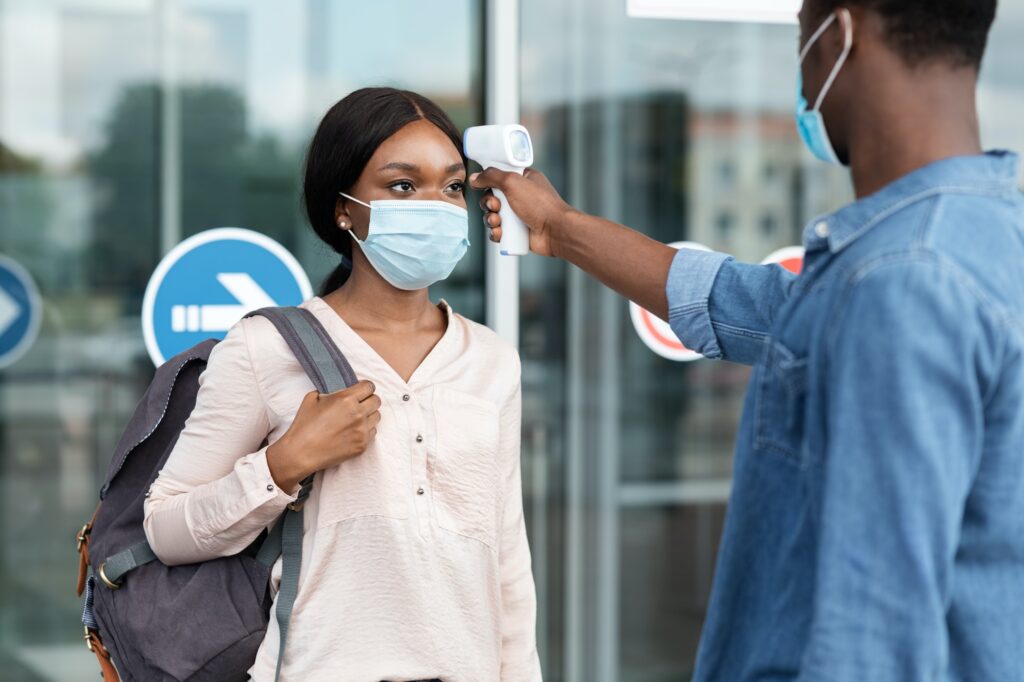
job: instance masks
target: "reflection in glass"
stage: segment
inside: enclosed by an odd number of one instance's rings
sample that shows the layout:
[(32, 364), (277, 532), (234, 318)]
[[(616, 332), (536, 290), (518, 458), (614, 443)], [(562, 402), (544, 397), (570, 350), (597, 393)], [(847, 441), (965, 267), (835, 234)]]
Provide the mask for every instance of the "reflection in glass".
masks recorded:
[[(300, 202), (304, 146), (326, 108), (358, 86), (389, 85), (417, 90), (443, 104), (461, 127), (481, 121), (483, 97), (480, 87), (482, 2), (472, 0), (447, 3), (444, 11), (409, 1), (397, 21), (394, 6), (386, 3), (331, 3), (315, 0), (281, 3), (236, 0), (2, 0), (0, 10), (0, 252), (26, 266), (38, 283), (46, 304), (41, 338), (20, 362), (0, 372), (0, 674), (4, 680), (71, 682), (97, 679), (96, 662), (81, 641), (81, 603), (72, 593), (75, 571), (74, 534), (92, 513), (101, 478), (120, 432), (154, 372), (142, 343), (139, 314), (145, 285), (163, 252), (185, 237), (213, 227), (247, 227), (271, 236), (293, 252), (316, 283), (337, 263), (308, 229)], [(484, 320), (482, 237), (450, 281), (433, 293), (472, 319)], [(381, 26), (386, 22), (392, 31), (353, 30), (353, 26)]]
[[(634, 334), (624, 302), (561, 262), (526, 259), (522, 265), (522, 352), (524, 363), (524, 429), (546, 435), (525, 448), (544, 468), (549, 532), (538, 559), (546, 570), (547, 597), (542, 613), (547, 680), (652, 681), (687, 679), (696, 650), (731, 476), (733, 443), (750, 370), (715, 362), (672, 363), (655, 355)], [(536, 164), (575, 207), (619, 221), (666, 243), (689, 240), (755, 263), (780, 248), (800, 244), (803, 225), (853, 199), (846, 170), (817, 164), (804, 150), (793, 123), (797, 35), (796, 26), (629, 19), (620, 0), (523, 0), (523, 117), (536, 145)], [(980, 94), (985, 142), (990, 146), (1024, 148), (1020, 119), (1024, 111), (1024, 53), (1013, 47), (1024, 34), (1024, 8), (1006, 5), (993, 34)]]

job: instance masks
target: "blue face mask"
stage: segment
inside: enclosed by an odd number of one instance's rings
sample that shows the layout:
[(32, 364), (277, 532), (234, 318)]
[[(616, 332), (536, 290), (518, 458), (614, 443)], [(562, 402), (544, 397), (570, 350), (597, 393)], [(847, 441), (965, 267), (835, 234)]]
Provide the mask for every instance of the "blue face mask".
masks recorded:
[[(848, 10), (841, 8), (840, 12), (845, 13), (845, 43), (843, 52), (822, 89), (813, 109), (808, 110), (808, 103), (803, 93), (802, 68), (798, 70), (796, 120), (798, 131), (807, 148), (820, 160), (839, 165), (840, 161), (827, 131), (821, 109), (826, 97), (850, 54), (853, 42), (852, 25), (852, 18)], [(834, 12), (813, 35), (801, 52), (800, 57), (801, 67), (812, 47), (835, 21), (839, 15)]]
[(468, 214), (466, 209), (441, 201), (396, 200), (363, 202), (345, 193), (339, 194), (370, 209), (369, 231), (366, 240), (360, 240), (350, 231), (352, 238), (378, 273), (395, 288), (412, 291), (425, 288), (448, 277), (465, 254), (470, 244), (468, 237)]

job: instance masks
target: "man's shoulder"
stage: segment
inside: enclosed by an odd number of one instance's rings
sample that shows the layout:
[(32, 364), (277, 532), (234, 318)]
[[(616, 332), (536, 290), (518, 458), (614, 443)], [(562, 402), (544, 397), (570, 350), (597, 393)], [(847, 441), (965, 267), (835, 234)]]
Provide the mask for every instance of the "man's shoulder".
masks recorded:
[(1002, 309), (1000, 314), (1014, 314), (1024, 321), (1024, 202), (1019, 195), (987, 196), (956, 192), (936, 194), (902, 207), (879, 219), (877, 226), (842, 254), (839, 263), (848, 286), (866, 279), (898, 279), (900, 270), (910, 267), (934, 278), (968, 290), (984, 305)]

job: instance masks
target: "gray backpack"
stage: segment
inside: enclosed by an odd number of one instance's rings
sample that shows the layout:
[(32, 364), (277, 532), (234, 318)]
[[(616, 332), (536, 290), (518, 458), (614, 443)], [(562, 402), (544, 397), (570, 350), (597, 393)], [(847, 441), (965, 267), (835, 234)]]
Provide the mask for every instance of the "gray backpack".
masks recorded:
[[(312, 485), (312, 476), (303, 481), (297, 501), (291, 504), (269, 534), (265, 532), (240, 554), (191, 565), (167, 566), (158, 561), (146, 541), (143, 525), (143, 503), (148, 491), (170, 453), (197, 399), (198, 380), (217, 341), (208, 339), (161, 365), (116, 447), (100, 493), (100, 507), (78, 534), (80, 560), (78, 593), (86, 595), (83, 616), (86, 643), (97, 656), (105, 681), (244, 681), (266, 632), (271, 602), (269, 587), (270, 570), (279, 555), (284, 561), (276, 617), (281, 628), (277, 674), (279, 678), (290, 617), (297, 591), (303, 532), (302, 507)], [(272, 308), (253, 312), (272, 321), (319, 392), (330, 393), (352, 386), (357, 380), (346, 359), (311, 312), (298, 308)]]

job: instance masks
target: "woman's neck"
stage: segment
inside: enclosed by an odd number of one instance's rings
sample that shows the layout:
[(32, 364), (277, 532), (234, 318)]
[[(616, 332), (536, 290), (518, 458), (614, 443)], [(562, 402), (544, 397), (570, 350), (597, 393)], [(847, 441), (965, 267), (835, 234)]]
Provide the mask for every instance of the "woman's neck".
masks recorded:
[(427, 290), (405, 291), (392, 286), (377, 273), (361, 253), (353, 253), (353, 270), (349, 278), (341, 288), (324, 297), (325, 301), (339, 312), (351, 327), (369, 329), (387, 329), (416, 327), (433, 322), (440, 311), (430, 302)]

